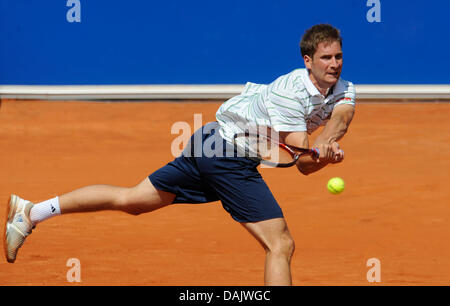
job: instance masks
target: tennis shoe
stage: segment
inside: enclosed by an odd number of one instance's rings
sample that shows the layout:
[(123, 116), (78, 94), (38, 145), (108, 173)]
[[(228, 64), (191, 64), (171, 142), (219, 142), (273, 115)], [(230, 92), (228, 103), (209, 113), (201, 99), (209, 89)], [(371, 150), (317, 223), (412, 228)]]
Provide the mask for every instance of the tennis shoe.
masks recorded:
[(30, 211), (33, 206), (33, 203), (22, 199), (15, 195), (11, 195), (9, 203), (7, 205), (7, 220), (5, 225), (4, 240), (4, 247), (6, 259), (10, 263), (14, 263), (19, 249), (24, 244), (26, 236), (30, 235), (34, 227), (30, 219)]

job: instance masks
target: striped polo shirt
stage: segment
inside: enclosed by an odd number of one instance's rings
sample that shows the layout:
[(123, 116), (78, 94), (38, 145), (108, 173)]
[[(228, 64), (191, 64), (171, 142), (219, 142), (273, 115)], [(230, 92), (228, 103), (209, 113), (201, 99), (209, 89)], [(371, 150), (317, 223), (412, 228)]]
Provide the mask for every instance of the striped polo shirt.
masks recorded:
[(232, 142), (233, 136), (256, 126), (267, 126), (278, 132), (283, 131), (305, 131), (309, 134), (328, 121), (334, 108), (338, 105), (345, 104), (355, 105), (355, 89), (352, 83), (341, 79), (336, 83), (326, 98), (319, 92), (310, 79), (307, 69), (297, 69), (289, 73), (281, 76), (268, 85), (251, 83), (246, 84), (242, 93), (224, 102), (216, 113), (216, 118), (220, 126), (220, 134), (225, 140)]

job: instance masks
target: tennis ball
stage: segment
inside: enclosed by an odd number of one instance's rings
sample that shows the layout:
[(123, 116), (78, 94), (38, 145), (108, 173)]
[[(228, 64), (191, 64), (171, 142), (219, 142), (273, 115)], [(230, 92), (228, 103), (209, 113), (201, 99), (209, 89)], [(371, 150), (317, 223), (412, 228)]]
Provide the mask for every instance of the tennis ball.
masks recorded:
[(344, 189), (345, 188), (345, 184), (344, 180), (338, 177), (333, 177), (335, 178), (332, 178), (328, 181), (327, 186), (328, 191), (333, 194), (337, 194), (341, 193)]

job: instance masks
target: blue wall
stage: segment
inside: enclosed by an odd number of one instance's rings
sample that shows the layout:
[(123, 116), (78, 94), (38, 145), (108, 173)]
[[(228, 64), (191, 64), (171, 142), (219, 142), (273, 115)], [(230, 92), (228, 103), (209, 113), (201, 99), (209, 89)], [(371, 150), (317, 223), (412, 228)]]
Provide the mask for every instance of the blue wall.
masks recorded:
[(305, 29), (316, 23), (330, 23), (341, 29), (344, 40), (344, 63), (343, 77), (358, 84), (450, 84), (450, 27), (447, 19), (450, 14), (450, 0), (381, 0), (381, 23), (369, 23), (365, 17), (369, 8), (366, 0), (168, 0), (163, 1), (145, 0), (81, 0), (81, 23), (69, 23), (66, 18), (68, 0), (0, 0), (0, 84), (241, 84), (247, 81), (268, 83), (278, 76), (303, 65), (300, 55), (298, 43)]

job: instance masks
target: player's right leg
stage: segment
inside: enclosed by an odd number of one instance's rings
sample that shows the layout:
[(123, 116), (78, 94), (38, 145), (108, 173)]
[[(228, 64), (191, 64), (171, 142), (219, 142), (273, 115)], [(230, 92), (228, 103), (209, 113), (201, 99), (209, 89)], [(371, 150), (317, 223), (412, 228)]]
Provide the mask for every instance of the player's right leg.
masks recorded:
[(135, 186), (130, 188), (120, 187), (105, 185), (95, 185), (81, 188), (63, 195), (59, 197), (33, 205), (33, 203), (22, 199), (15, 195), (12, 195), (7, 206), (7, 219), (5, 223), (4, 240), (4, 248), (7, 261), (11, 263), (15, 261), (18, 249), (22, 246), (26, 238), (32, 231), (36, 224), (45, 220), (59, 213), (63, 214), (109, 210), (121, 211), (135, 215), (155, 210), (171, 204), (175, 198), (174, 194), (156, 189), (147, 177), (142, 182)]
[(174, 194), (156, 189), (147, 177), (140, 183), (132, 188), (128, 188), (105, 185), (95, 185), (81, 188), (63, 195), (59, 197), (59, 203), (62, 214), (81, 212), (88, 212), (104, 210), (113, 210), (122, 211), (134, 215), (138, 215), (142, 213), (150, 212), (168, 205), (172, 203), (175, 197)]

